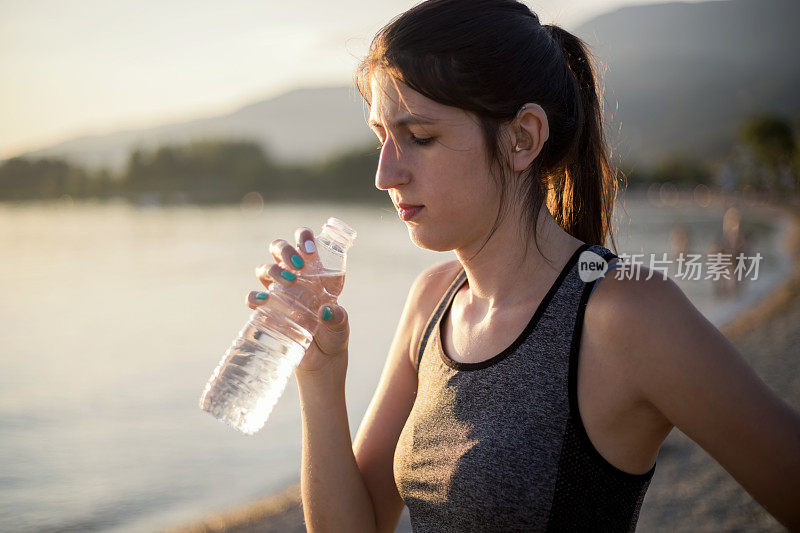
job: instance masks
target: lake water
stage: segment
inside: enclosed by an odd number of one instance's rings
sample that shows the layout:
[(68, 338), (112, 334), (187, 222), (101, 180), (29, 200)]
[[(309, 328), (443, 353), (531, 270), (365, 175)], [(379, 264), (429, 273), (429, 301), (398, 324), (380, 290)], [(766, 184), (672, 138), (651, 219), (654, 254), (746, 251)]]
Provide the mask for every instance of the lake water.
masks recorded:
[[(339, 216), (359, 232), (349, 257), (346, 287), (340, 301), (351, 317), (351, 348), (346, 391), (351, 432), (354, 436), (375, 389), (411, 282), (423, 268), (455, 255), (416, 249), (393, 209), (318, 203), (265, 206), (263, 210), (236, 207), (138, 207), (125, 204), (56, 202), (0, 206), (0, 531), (90, 531), (143, 532), (179, 525), (268, 494), (299, 478), (301, 432), (298, 395), (293, 377), (263, 430), (253, 437), (244, 437), (198, 409), (198, 397), (212, 370), (250, 314), (243, 302), (248, 291), (261, 288), (252, 271), (257, 264), (272, 261), (266, 247), (277, 236), (293, 242), (294, 229), (305, 224), (317, 231), (328, 216)], [(693, 248), (702, 252), (722, 223), (720, 207), (657, 207), (644, 200), (629, 199), (620, 211), (619, 252), (668, 251), (668, 235), (673, 222), (678, 218), (691, 225)], [(742, 213), (763, 228), (751, 245), (763, 255), (759, 275), (738, 301), (717, 301), (707, 281), (679, 282), (693, 302), (718, 326), (731, 317), (737, 308), (767, 291), (786, 274), (789, 264), (779, 245), (786, 228), (754, 207)]]

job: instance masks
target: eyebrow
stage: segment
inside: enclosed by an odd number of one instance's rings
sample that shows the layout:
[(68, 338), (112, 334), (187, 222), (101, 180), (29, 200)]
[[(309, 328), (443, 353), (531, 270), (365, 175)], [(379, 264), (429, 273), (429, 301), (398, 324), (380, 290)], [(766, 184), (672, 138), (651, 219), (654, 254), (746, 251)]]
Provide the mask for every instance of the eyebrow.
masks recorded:
[[(392, 124), (393, 128), (399, 128), (410, 124), (415, 125), (432, 125), (436, 123), (436, 121), (427, 119), (410, 116), (399, 119)], [(380, 123), (373, 119), (370, 119), (368, 123), (370, 127), (383, 127)]]

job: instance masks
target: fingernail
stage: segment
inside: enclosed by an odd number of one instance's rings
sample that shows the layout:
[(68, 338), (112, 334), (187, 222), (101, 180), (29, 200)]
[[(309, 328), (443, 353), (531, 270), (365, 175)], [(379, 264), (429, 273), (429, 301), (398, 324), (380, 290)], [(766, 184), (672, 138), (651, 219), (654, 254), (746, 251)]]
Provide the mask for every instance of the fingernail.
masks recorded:
[(331, 319), (333, 317), (333, 313), (329, 306), (325, 306), (324, 309), (322, 318), (327, 321)]
[(292, 255), (291, 260), (293, 264), (296, 268), (300, 268), (304, 266), (304, 262), (301, 257), (295, 254), (296, 255)]
[(316, 250), (315, 244), (312, 240), (309, 240), (305, 241), (304, 246), (306, 253), (314, 253)]
[(264, 292), (260, 292), (255, 295), (256, 299), (262, 300), (267, 298), (267, 293)]
[(290, 281), (294, 280), (296, 276), (292, 273), (284, 270), (284, 271), (281, 272), (281, 276)]

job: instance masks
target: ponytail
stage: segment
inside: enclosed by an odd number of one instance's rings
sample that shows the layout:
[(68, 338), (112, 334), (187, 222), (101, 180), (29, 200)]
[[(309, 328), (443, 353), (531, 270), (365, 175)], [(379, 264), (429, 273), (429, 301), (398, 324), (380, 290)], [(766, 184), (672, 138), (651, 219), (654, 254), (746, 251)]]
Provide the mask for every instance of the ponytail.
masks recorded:
[[(548, 206), (554, 218), (565, 231), (584, 242), (604, 244), (606, 235), (610, 229), (617, 189), (616, 174), (607, 152), (603, 124), (602, 90), (596, 80), (595, 70), (586, 44), (573, 34), (555, 25), (544, 25), (549, 33), (562, 50), (579, 96), (575, 101), (576, 133), (562, 164), (550, 177), (551, 192), (548, 198)], [(613, 235), (609, 235), (613, 244), (616, 249)]]

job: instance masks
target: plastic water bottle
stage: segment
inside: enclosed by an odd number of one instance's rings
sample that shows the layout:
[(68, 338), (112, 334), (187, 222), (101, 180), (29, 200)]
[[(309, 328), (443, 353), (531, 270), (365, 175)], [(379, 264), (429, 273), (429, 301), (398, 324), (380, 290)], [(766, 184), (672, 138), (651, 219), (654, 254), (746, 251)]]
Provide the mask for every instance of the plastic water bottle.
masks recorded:
[(209, 380), (200, 398), (200, 408), (245, 434), (251, 436), (262, 428), (286, 386), (289, 378), (302, 359), (313, 339), (312, 333), (319, 324), (317, 312), (321, 305), (335, 302), (343, 287), (346, 264), (346, 255), (356, 236), (356, 232), (341, 220), (330, 217), (315, 239), (322, 271), (308, 272), (310, 265), (288, 286), (273, 282), (268, 288), (269, 295), (264, 305), (257, 307), (246, 324), (225, 354)]

